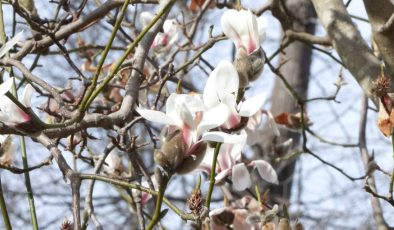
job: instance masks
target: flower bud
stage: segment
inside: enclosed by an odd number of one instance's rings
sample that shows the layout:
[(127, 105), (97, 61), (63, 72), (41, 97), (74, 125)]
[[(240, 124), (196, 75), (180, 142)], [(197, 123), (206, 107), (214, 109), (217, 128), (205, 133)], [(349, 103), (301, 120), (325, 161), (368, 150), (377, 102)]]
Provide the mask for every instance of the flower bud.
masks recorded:
[(175, 171), (182, 162), (185, 154), (187, 150), (187, 144), (184, 142), (182, 133), (179, 129), (171, 130), (174, 128), (170, 126), (165, 129), (163, 138), (162, 139), (162, 145), (160, 149), (155, 151), (154, 156), (154, 161), (166, 171), (169, 173), (174, 173)]
[(235, 59), (233, 64), (235, 66), (239, 76), (239, 84), (240, 88), (244, 88), (248, 86), (249, 82), (256, 80), (260, 75), (263, 69), (264, 64), (265, 60), (264, 56), (264, 52), (261, 47), (249, 55), (248, 54), (246, 48), (242, 46), (242, 47), (238, 48)]

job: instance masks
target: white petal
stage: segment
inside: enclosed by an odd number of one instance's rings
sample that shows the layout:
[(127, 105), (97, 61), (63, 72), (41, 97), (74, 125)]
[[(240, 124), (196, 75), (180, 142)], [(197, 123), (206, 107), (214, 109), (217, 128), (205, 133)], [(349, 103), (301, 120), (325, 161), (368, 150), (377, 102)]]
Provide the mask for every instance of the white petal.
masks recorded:
[(8, 41), (7, 41), (5, 45), (1, 47), (0, 52), (0, 58), (2, 57), (11, 49), (18, 43), (16, 42), (19, 42), (23, 33), (23, 31), (20, 32), (11, 39)]
[(139, 108), (137, 108), (136, 111), (144, 118), (149, 121), (167, 125), (174, 125), (180, 127), (183, 125), (178, 122), (174, 121), (173, 119), (162, 112), (158, 111), (145, 109)]
[(241, 155), (242, 151), (245, 146), (246, 142), (246, 140), (240, 143), (233, 144), (233, 146), (230, 153), (232, 159), (234, 159), (234, 161), (240, 161), (241, 159)]
[(0, 86), (0, 96), (2, 96), (6, 94), (12, 87), (14, 80), (14, 78), (9, 78), (7, 81), (3, 82)]
[(243, 102), (242, 103), (240, 107), (239, 114), (240, 116), (247, 117), (253, 116), (257, 111), (261, 108), (265, 101), (266, 95), (265, 93), (261, 93), (249, 98)]
[(205, 110), (205, 106), (201, 98), (201, 95), (199, 94), (191, 94), (187, 95), (186, 95), (185, 99), (185, 103), (189, 110), (193, 113), (200, 112), (198, 111), (203, 111)]
[(233, 10), (227, 10), (223, 15), (221, 19), (221, 24), (224, 34), (232, 40), (238, 48), (243, 45), (247, 50), (249, 54), (256, 50), (260, 45), (258, 29), (257, 20), (255, 15), (250, 11), (243, 10), (239, 11)]
[(245, 141), (246, 137), (246, 135), (233, 135), (217, 131), (213, 131), (215, 132), (207, 132), (202, 135), (202, 140), (212, 141), (224, 143), (241, 143)]
[(164, 34), (168, 35), (169, 41), (167, 41), (167, 45), (170, 46), (177, 42), (179, 38), (180, 30), (179, 29), (178, 22), (174, 19), (170, 19), (172, 20), (166, 20), (164, 23), (163, 28)]
[(221, 172), (216, 175), (215, 180), (215, 184), (219, 184), (219, 183), (223, 182), (223, 179), (224, 181), (227, 177), (228, 176), (231, 174), (232, 169), (230, 168), (226, 169), (225, 169), (221, 171)]
[(234, 190), (241, 191), (242, 191), (250, 187), (251, 185), (251, 180), (249, 172), (246, 167), (244, 163), (239, 163), (232, 168), (232, 178), (233, 186)]
[(229, 115), (229, 111), (227, 106), (222, 103), (220, 103), (220, 104), (205, 112), (204, 111), (203, 117), (197, 128), (197, 135), (199, 136), (204, 132), (209, 130), (210, 129), (215, 128), (223, 124), (227, 119)]
[(29, 84), (27, 84), (24, 89), (22, 96), (22, 102), (25, 107), (30, 108), (31, 106), (31, 98), (33, 93), (36, 92), (34, 88)]
[(252, 164), (254, 168), (257, 168), (259, 174), (262, 178), (263, 179), (269, 182), (274, 184), (278, 184), (278, 177), (276, 172), (273, 168), (267, 161), (261, 160), (255, 160), (251, 162), (251, 166)]
[(239, 23), (241, 22), (233, 19), (238, 17), (238, 11), (234, 10), (235, 9), (231, 9), (229, 10), (228, 10), (222, 15), (221, 20), (221, 25), (223, 32), (227, 37), (233, 41), (237, 48), (238, 48), (242, 45), (240, 33), (239, 29), (237, 27), (237, 22)]
[(271, 112), (269, 111), (264, 111), (264, 113), (266, 113), (268, 117), (268, 123), (272, 129), (275, 135), (278, 137), (280, 136), (280, 132), (277, 124), (275, 121), (275, 120)]
[(262, 16), (261, 16), (257, 18), (258, 30), (258, 31), (260, 42), (261, 43), (265, 40), (267, 27), (268, 27), (268, 23), (266, 18)]
[(210, 108), (220, 103), (224, 98), (227, 94), (232, 94), (236, 96), (238, 91), (239, 85), (239, 81), (238, 74), (234, 66), (230, 62), (226, 61), (221, 61), (218, 65), (212, 72), (210, 75), (204, 88), (203, 96), (203, 100), (205, 104)]

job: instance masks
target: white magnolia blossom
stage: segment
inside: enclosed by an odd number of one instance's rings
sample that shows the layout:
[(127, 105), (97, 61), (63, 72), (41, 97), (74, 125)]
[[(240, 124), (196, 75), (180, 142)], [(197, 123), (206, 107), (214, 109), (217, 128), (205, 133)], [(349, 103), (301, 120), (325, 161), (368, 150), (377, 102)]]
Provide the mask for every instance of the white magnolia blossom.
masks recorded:
[[(178, 41), (180, 34), (180, 28), (179, 23), (175, 20), (177, 19), (166, 19), (163, 25), (163, 32), (159, 32), (156, 36), (151, 46), (152, 49), (156, 52), (163, 52), (167, 51)], [(144, 29), (152, 20), (153, 20), (154, 16), (152, 13), (146, 11), (141, 13), (140, 17), (141, 23)]]
[[(229, 144), (225, 143), (221, 145), (220, 151), (217, 159), (218, 165), (216, 169), (216, 173), (218, 173), (215, 178), (216, 183), (222, 183), (224, 179), (231, 176), (232, 181), (234, 189), (238, 191), (242, 191), (250, 187), (252, 183), (248, 168), (246, 167), (252, 167), (256, 169), (261, 177), (268, 182), (276, 184), (278, 183), (278, 178), (276, 173), (272, 166), (267, 162), (263, 160), (256, 160), (252, 161), (247, 165), (241, 161), (241, 152), (245, 145), (245, 141), (241, 143), (233, 144)], [(214, 148), (209, 148), (202, 162), (197, 170), (201, 170), (210, 173), (212, 166), (212, 162), (214, 154)], [(243, 131), (240, 135), (246, 135)]]
[(199, 95), (195, 94), (192, 95), (172, 93), (166, 101), (166, 113), (159, 111), (137, 108), (138, 113), (147, 120), (165, 125), (174, 126), (182, 131), (183, 138), (188, 147), (190, 148), (195, 144), (201, 141), (215, 141), (237, 143), (243, 140), (221, 132), (208, 132), (209, 130), (220, 126), (226, 121), (229, 115), (229, 112), (226, 105), (222, 103), (219, 103), (207, 109)]
[(118, 154), (117, 150), (113, 149), (107, 156), (105, 159), (104, 163), (103, 168), (106, 173), (110, 175), (115, 175), (120, 176), (124, 170), (121, 159)]
[(264, 103), (266, 96), (264, 92), (251, 97), (237, 104), (236, 102), (238, 95), (239, 83), (239, 79), (237, 71), (231, 63), (227, 61), (221, 61), (218, 65), (212, 72), (209, 77), (205, 86), (203, 94), (203, 99), (204, 103), (208, 108), (216, 106), (219, 104), (225, 104), (230, 112), (230, 116), (221, 127), (228, 129), (236, 128), (241, 123), (241, 117), (250, 117), (257, 113)]
[[(263, 128), (267, 126), (264, 125), (268, 124), (272, 130), (273, 134), (277, 137), (279, 137), (280, 133), (277, 125), (271, 112), (263, 110), (258, 110), (253, 116), (249, 117), (247, 124), (244, 128), (247, 134), (247, 144), (249, 145), (253, 145), (259, 142), (261, 142), (261, 138), (263, 134), (263, 133), (267, 131), (267, 130)], [(267, 121), (263, 123), (263, 115), (267, 115)]]
[[(30, 122), (31, 116), (26, 113), (7, 97), (5, 94), (11, 90), (14, 80), (14, 78), (10, 78), (2, 84), (0, 86), (0, 121), (10, 126), (14, 127), (22, 123)], [(24, 89), (22, 96), (22, 104), (27, 108), (31, 108), (30, 100), (32, 93), (36, 91), (34, 89), (29, 83)]]
[(223, 32), (226, 36), (232, 40), (237, 48), (244, 47), (247, 51), (248, 55), (259, 49), (261, 43), (265, 37), (265, 32), (267, 27), (267, 23), (265, 18), (261, 17), (257, 18), (251, 11), (247, 10), (242, 10), (238, 11), (233, 9), (229, 9), (223, 14), (221, 18), (221, 25)]

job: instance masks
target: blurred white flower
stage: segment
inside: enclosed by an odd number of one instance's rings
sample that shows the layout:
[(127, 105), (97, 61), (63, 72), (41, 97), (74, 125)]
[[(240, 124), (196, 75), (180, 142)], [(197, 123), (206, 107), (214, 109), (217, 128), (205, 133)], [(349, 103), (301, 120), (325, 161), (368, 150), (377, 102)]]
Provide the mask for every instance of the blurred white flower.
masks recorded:
[(124, 172), (124, 168), (122, 164), (121, 158), (120, 158), (117, 150), (115, 149), (113, 149), (107, 156), (104, 162), (103, 168), (104, 170), (107, 174), (115, 176), (119, 176)]
[[(9, 126), (18, 128), (18, 126), (22, 126), (24, 123), (28, 123), (31, 119), (31, 116), (25, 112), (20, 108), (5, 95), (11, 88), (14, 82), (14, 78), (10, 78), (2, 84), (0, 86), (0, 121), (4, 123)], [(33, 92), (35, 92), (34, 88), (29, 84), (24, 88), (22, 99), (22, 104), (27, 108), (31, 108), (30, 99)]]
[[(233, 184), (233, 188), (238, 191), (243, 191), (251, 186), (251, 177), (247, 167), (252, 167), (257, 170), (262, 179), (266, 180), (267, 182), (277, 184), (278, 182), (278, 178), (276, 173), (272, 166), (267, 162), (263, 160), (255, 160), (246, 165), (241, 159), (242, 155), (242, 151), (245, 145), (246, 139), (243, 143), (231, 144), (225, 143), (221, 145), (220, 151), (217, 159), (218, 165), (216, 172), (217, 174), (215, 178), (216, 183), (223, 183), (226, 178), (231, 176), (231, 179)], [(212, 162), (214, 154), (214, 148), (209, 148), (202, 162), (198, 168), (198, 170), (203, 171), (210, 173), (212, 166)], [(246, 136), (245, 131), (240, 134)]]
[[(151, 46), (154, 52), (160, 52), (160, 53), (168, 51), (178, 40), (180, 35), (180, 26), (176, 19), (169, 19), (164, 21), (163, 28), (163, 32), (159, 32), (156, 36)], [(152, 20), (153, 20), (154, 16), (152, 13), (146, 11), (141, 13), (140, 17), (141, 23), (144, 29)]]

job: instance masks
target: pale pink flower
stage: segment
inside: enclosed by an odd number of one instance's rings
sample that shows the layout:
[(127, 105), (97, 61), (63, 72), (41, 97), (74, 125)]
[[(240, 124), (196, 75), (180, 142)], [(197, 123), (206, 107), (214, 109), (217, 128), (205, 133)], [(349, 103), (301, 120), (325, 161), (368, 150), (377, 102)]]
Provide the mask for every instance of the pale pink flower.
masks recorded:
[(242, 117), (250, 117), (257, 113), (264, 103), (266, 97), (266, 93), (260, 93), (240, 102), (237, 105), (236, 100), (238, 96), (239, 83), (239, 79), (237, 71), (231, 63), (227, 61), (221, 61), (215, 69), (213, 70), (208, 79), (204, 89), (203, 96), (204, 104), (209, 108), (223, 103), (227, 106), (230, 113), (229, 117), (221, 127), (227, 129), (231, 129), (236, 128), (240, 125)]
[(260, 44), (265, 37), (265, 33), (267, 25), (266, 20), (262, 17), (257, 18), (251, 11), (247, 10), (242, 10), (238, 11), (233, 9), (229, 9), (223, 14), (221, 18), (221, 26), (223, 31), (226, 36), (232, 40), (237, 48), (244, 47), (249, 55), (250, 54), (256, 51), (260, 48)]
[[(151, 46), (152, 49), (156, 52), (163, 52), (167, 51), (178, 41), (180, 32), (180, 26), (176, 19), (169, 19), (164, 21), (163, 28), (163, 32), (159, 32), (156, 36)], [(145, 12), (147, 11), (141, 13), (140, 17), (143, 27), (145, 27), (153, 20), (154, 16), (154, 15), (149, 12)]]
[[(245, 145), (246, 139), (246, 133), (242, 132), (240, 135), (244, 136), (244, 142), (240, 143), (233, 144), (229, 144), (225, 143), (221, 145), (219, 154), (217, 160), (218, 164), (216, 168), (216, 173), (218, 173), (215, 178), (216, 183), (223, 183), (227, 177), (231, 178), (233, 184), (233, 188), (238, 191), (243, 191), (251, 186), (251, 177), (249, 172), (248, 167), (251, 167), (258, 170), (259, 175), (268, 182), (276, 184), (278, 183), (278, 178), (276, 173), (272, 166), (267, 162), (263, 160), (256, 160), (252, 161), (247, 165), (242, 162), (242, 151)], [(214, 148), (209, 148), (203, 160), (198, 169), (206, 172), (210, 173), (212, 167), (212, 163), (214, 152)]]
[[(25, 112), (9, 99), (5, 94), (10, 91), (14, 81), (14, 78), (10, 78), (2, 84), (0, 86), (0, 121), (9, 126), (18, 128), (20, 126), (31, 121), (31, 116)], [(35, 89), (29, 84), (25, 86), (22, 96), (22, 104), (27, 108), (31, 108), (30, 100), (31, 96)]]

